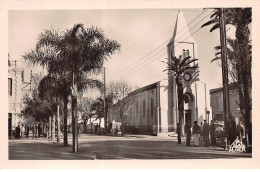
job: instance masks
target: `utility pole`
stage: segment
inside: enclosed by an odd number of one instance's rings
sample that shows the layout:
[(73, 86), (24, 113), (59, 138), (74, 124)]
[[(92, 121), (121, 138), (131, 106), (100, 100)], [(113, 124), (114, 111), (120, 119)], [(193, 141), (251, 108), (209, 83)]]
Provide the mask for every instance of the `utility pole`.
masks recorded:
[(226, 24), (225, 13), (224, 8), (221, 8), (220, 23), (220, 31), (221, 49), (221, 55), (222, 73), (223, 91), (223, 98), (224, 116), (224, 125), (226, 140), (226, 149), (228, 140), (227, 139), (228, 127), (227, 127), (229, 119), (230, 111), (229, 94), (229, 90), (228, 83), (229, 85), (228, 76), (228, 66), (227, 62), (226, 43)]
[(208, 112), (207, 114), (207, 105), (206, 92), (207, 94), (206, 89), (206, 83), (202, 83), (204, 84), (204, 88), (205, 100), (205, 113), (208, 124), (210, 124)]
[(74, 72), (73, 72), (72, 89), (72, 97), (71, 95), (72, 101), (72, 126), (73, 142), (73, 147), (72, 149), (74, 153), (77, 153), (78, 151), (78, 133), (77, 129), (78, 125), (77, 112), (77, 87), (75, 80)]
[(106, 68), (104, 66), (104, 74), (103, 72), (104, 76), (103, 75), (104, 79), (103, 77), (104, 81), (104, 124), (105, 134), (107, 134), (107, 120), (106, 105), (106, 77), (105, 72)]

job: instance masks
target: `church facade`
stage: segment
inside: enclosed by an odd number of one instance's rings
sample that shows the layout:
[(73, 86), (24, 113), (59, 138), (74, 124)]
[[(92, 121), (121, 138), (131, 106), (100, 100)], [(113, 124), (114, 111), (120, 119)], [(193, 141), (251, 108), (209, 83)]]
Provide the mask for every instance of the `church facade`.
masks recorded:
[[(111, 123), (113, 120), (117, 122), (127, 123), (128, 125), (139, 128), (140, 132), (145, 133), (167, 133), (176, 131), (177, 124), (179, 121), (177, 99), (177, 86), (175, 81), (173, 71), (167, 72), (168, 79), (143, 87), (129, 94), (127, 98), (135, 100), (123, 107), (120, 114), (120, 107), (119, 103), (109, 107), (108, 114), (108, 123)], [(193, 121), (197, 121), (199, 123), (207, 119), (206, 111), (207, 113), (206, 92), (205, 83), (198, 80), (199, 73), (193, 70), (188, 70), (183, 74), (184, 96), (185, 103), (184, 106), (184, 124), (186, 120), (190, 122), (192, 127)], [(167, 46), (168, 54), (168, 63), (173, 56), (179, 58), (183, 58), (190, 55), (193, 58), (197, 58), (197, 42), (192, 37), (190, 33), (185, 19), (182, 12), (178, 11), (177, 17), (173, 35)], [(125, 114), (120, 116), (121, 113)]]

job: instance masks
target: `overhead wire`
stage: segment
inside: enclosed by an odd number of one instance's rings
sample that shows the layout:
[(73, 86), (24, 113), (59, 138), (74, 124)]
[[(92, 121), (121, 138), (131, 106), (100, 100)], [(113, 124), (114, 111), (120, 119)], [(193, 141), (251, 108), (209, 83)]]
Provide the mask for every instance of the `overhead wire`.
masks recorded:
[[(128, 71), (124, 72), (121, 73), (124, 73), (120, 75), (115, 77), (110, 77), (113, 78), (118, 78), (118, 77), (123, 75), (125, 77), (129, 75), (134, 73), (142, 68), (144, 65), (147, 65), (153, 62), (158, 59), (162, 56), (166, 54), (168, 52), (165, 52), (154, 59), (153, 58), (154, 57), (164, 50), (166, 50), (166, 48), (163, 49), (151, 57), (151, 58), (147, 60), (143, 63), (142, 63), (134, 67), (135, 70), (132, 71), (132, 69)], [(188, 37), (181, 41), (185, 41), (186, 40), (194, 34), (198, 32), (201, 28), (199, 28)], [(210, 13), (196, 24), (194, 27), (191, 28), (193, 28), (203, 21), (205, 18), (209, 16), (212, 12)], [(151, 59), (153, 60), (147, 63), (146, 62), (148, 61), (151, 60)], [(175, 44), (175, 47), (179, 45), (178, 43), (176, 46)], [(177, 39), (179, 39), (183, 36), (182, 34), (182, 36)], [(138, 67), (140, 68), (135, 69), (137, 67)], [(194, 20), (192, 22), (196, 20), (194, 18)], [(184, 35), (187, 33), (186, 31)], [(198, 18), (197, 16), (196, 18)], [(144, 64), (144, 63), (146, 63), (146, 64)]]
[[(122, 73), (124, 73), (128, 71), (129, 70), (131, 70), (131, 68), (135, 68), (135, 66), (134, 65), (138, 63), (144, 59), (145, 59), (154, 52), (167, 43), (167, 42), (172, 38), (168, 39), (161, 44), (156, 48), (141, 58), (139, 59), (135, 62), (130, 65), (126, 68), (122, 70), (120, 70), (117, 72), (109, 76), (112, 77), (118, 75)], [(208, 10), (206, 9), (204, 9), (200, 14), (187, 24), (188, 25), (184, 27), (180, 30), (179, 31), (178, 33), (177, 31), (177, 34), (189, 26), (191, 24), (196, 20), (203, 14)], [(182, 36), (186, 34), (188, 32), (185, 32)], [(194, 28), (197, 24), (193, 27)], [(162, 51), (161, 49), (160, 53)]]
[[(139, 70), (143, 67), (147, 67), (145, 66), (140, 66), (140, 68), (138, 68), (135, 70), (129, 73), (127, 73), (123, 76), (125, 77), (129, 75), (134, 73)], [(160, 58), (162, 56), (166, 54), (168, 52), (166, 52), (162, 54), (148, 63), (144, 65), (146, 65), (149, 64)], [(194, 34), (198, 32), (201, 28), (198, 29), (194, 32), (188, 37), (183, 40), (184, 42), (186, 40)], [(178, 44), (174, 47), (176, 47), (181, 44)]]

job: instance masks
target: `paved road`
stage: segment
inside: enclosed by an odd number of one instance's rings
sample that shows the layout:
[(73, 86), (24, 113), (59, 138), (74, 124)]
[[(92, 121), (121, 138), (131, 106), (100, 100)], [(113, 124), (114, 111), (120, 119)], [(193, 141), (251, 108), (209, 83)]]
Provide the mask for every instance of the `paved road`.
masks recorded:
[[(111, 136), (104, 136), (84, 134), (79, 137), (79, 152), (76, 154), (72, 153), (72, 149), (71, 145), (68, 147), (63, 147), (62, 144), (53, 143), (45, 138), (38, 138), (34, 140), (30, 138), (29, 139), (9, 140), (9, 159), (14, 160), (31, 160), (66, 159), (70, 160), (77, 159), (148, 159), (201, 159), (224, 158), (251, 158), (253, 154), (247, 153), (230, 153), (222, 148), (213, 146), (207, 147), (186, 147), (184, 142), (181, 144), (177, 144), (176, 138), (159, 138), (155, 136), (139, 135), (126, 135), (125, 137)], [(71, 143), (71, 137), (69, 137), (69, 143)]]

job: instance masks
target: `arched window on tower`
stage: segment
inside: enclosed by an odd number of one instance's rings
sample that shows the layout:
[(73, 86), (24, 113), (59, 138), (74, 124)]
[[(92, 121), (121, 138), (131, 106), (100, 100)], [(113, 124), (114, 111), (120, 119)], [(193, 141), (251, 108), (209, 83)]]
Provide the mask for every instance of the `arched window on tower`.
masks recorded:
[(183, 48), (182, 52), (182, 56), (183, 58), (186, 57), (185, 50)]
[(185, 55), (185, 57), (188, 57), (189, 55), (189, 50), (186, 50)]

